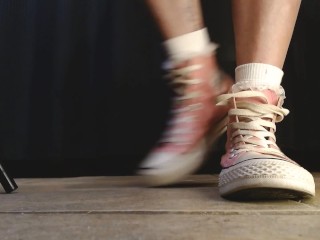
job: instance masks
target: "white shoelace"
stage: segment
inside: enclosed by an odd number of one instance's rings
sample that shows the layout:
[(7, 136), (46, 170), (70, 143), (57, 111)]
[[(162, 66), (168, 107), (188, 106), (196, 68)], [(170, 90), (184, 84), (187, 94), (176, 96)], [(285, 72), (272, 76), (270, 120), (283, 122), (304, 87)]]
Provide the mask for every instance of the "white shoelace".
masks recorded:
[[(266, 97), (262, 92), (254, 91), (242, 91), (237, 93), (223, 94), (217, 98), (218, 105), (229, 105), (230, 101), (233, 101), (233, 108), (228, 111), (229, 118), (236, 120), (231, 122), (230, 122), (228, 127), (231, 127), (232, 131), (231, 141), (233, 145), (231, 151), (234, 156), (241, 152), (250, 151), (258, 152), (264, 154), (271, 154), (280, 157), (286, 157), (284, 155), (276, 144), (276, 136), (275, 138), (276, 127), (275, 123), (282, 121), (284, 117), (289, 113), (289, 110), (284, 108), (267, 103), (268, 101)], [(257, 98), (266, 102), (265, 104), (251, 102), (247, 100), (240, 100), (246, 98)]]
[[(190, 78), (188, 77), (191, 72), (201, 69), (203, 67), (200, 65), (192, 65), (190, 66), (184, 67), (177, 69), (172, 69), (167, 77), (171, 79), (171, 84), (174, 90), (178, 96), (174, 98), (174, 104), (180, 105), (182, 101), (187, 100), (198, 97), (201, 94), (198, 92), (186, 93), (185, 90), (189, 85), (193, 85), (201, 83), (202, 79)], [(192, 129), (189, 129), (185, 123), (189, 123), (196, 120), (196, 115), (188, 114), (183, 117), (173, 117), (171, 121), (168, 122), (169, 130), (164, 133), (164, 137), (161, 142), (180, 144), (185, 144), (189, 142), (182, 135), (192, 133)], [(191, 104), (184, 107), (179, 107), (173, 110), (172, 111), (173, 116), (185, 112), (192, 112), (202, 108), (202, 103), (194, 103), (196, 104)]]

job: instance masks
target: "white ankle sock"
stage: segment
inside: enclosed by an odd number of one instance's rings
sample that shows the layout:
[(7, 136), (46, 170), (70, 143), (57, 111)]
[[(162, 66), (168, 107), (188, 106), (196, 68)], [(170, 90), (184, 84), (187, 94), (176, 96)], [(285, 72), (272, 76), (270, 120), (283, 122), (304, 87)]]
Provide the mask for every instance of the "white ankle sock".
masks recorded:
[(235, 70), (235, 80), (236, 84), (235, 85), (236, 91), (246, 90), (251, 89), (263, 90), (264, 89), (270, 89), (279, 92), (280, 87), (283, 75), (283, 71), (279, 68), (272, 65), (260, 63), (248, 63), (250, 64), (245, 64), (238, 66)]
[(209, 53), (211, 54), (219, 45), (210, 42), (209, 34), (208, 33), (207, 28), (203, 28), (203, 29), (186, 34), (170, 39), (166, 40), (163, 44), (166, 49), (169, 56), (169, 59), (173, 60), (178, 61), (184, 60), (194, 56)]

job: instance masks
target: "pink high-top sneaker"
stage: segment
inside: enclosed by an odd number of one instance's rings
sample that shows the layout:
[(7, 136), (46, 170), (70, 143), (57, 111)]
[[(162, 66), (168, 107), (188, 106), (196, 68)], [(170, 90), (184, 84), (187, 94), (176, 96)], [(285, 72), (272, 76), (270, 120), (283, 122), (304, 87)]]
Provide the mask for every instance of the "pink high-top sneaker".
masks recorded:
[(229, 114), (229, 123), (227, 129), (227, 136), (226, 151), (221, 160), (222, 170), (219, 176), (219, 190), (222, 197), (239, 200), (262, 199), (276, 199), (305, 198), (315, 196), (315, 185), (313, 177), (309, 172), (287, 157), (279, 148), (276, 143), (275, 133), (276, 129), (275, 123), (280, 122), (290, 112), (282, 107), (284, 97), (284, 90), (280, 86), (278, 94), (271, 90), (253, 91), (233, 91), (232, 93), (222, 95), (217, 98), (218, 105), (225, 105), (230, 106)]
[(210, 54), (195, 56), (185, 61), (173, 64), (173, 68), (169, 70), (169, 75), (172, 86), (176, 93), (173, 103), (172, 117), (168, 123), (163, 135), (159, 141), (142, 163), (137, 173), (142, 176), (145, 184), (149, 186), (159, 186), (172, 184), (177, 182), (187, 175), (195, 172), (202, 164), (211, 145), (226, 129), (227, 120), (226, 116), (228, 108), (224, 106), (216, 106), (215, 102), (216, 96), (228, 92), (234, 81), (229, 76), (218, 69), (216, 59)]

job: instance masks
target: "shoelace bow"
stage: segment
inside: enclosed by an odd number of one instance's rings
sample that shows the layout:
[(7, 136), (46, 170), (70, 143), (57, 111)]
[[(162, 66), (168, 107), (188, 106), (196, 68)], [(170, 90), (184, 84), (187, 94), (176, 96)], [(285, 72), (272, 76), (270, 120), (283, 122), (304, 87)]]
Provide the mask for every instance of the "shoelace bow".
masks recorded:
[[(284, 108), (267, 103), (268, 101), (266, 97), (262, 92), (254, 91), (242, 91), (237, 93), (223, 94), (217, 98), (217, 105), (228, 105), (232, 100), (234, 108), (230, 109), (228, 114), (230, 118), (235, 119), (235, 121), (230, 122), (228, 127), (231, 127), (232, 131), (231, 140), (233, 144), (233, 147), (231, 151), (234, 156), (241, 152), (248, 151), (253, 151), (265, 154), (270, 154), (282, 157), (285, 156), (280, 150), (276, 144), (276, 139), (275, 135), (276, 127), (275, 123), (282, 121), (284, 117), (289, 113), (289, 110)], [(265, 104), (251, 102), (247, 100), (240, 100), (244, 98), (258, 98), (266, 102)]]

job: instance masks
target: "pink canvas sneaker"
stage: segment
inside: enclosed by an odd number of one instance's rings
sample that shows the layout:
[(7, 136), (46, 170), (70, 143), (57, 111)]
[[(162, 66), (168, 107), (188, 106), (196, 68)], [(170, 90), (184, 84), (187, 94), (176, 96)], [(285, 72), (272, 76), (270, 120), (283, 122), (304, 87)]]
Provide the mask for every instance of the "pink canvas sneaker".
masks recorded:
[[(175, 183), (180, 180), (185, 176), (194, 172), (202, 165), (209, 146), (226, 130), (226, 116), (228, 108), (224, 106), (216, 106), (215, 99), (217, 95), (228, 92), (234, 81), (229, 76), (218, 69), (216, 61), (212, 54), (206, 54), (208, 55), (196, 56), (190, 59), (174, 65), (169, 74), (171, 84), (176, 93), (173, 103), (172, 117), (168, 123), (163, 135), (160, 140), (141, 164), (138, 172), (143, 178), (145, 184), (151, 186), (161, 186)], [(211, 136), (210, 140), (207, 136)]]
[(226, 154), (222, 156), (221, 162), (222, 170), (219, 176), (219, 190), (222, 197), (241, 200), (268, 199), (305, 198), (315, 196), (315, 184), (312, 174), (287, 157), (277, 146), (275, 137), (276, 127), (275, 123), (280, 122), (289, 111), (283, 108), (284, 92), (281, 86), (277, 95), (273, 90), (253, 91), (240, 91), (222, 95), (217, 98), (218, 105), (226, 105), (230, 106), (229, 114), (229, 122), (227, 132)]

